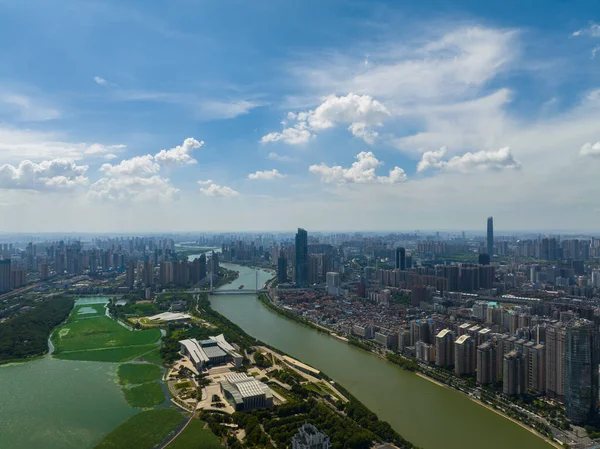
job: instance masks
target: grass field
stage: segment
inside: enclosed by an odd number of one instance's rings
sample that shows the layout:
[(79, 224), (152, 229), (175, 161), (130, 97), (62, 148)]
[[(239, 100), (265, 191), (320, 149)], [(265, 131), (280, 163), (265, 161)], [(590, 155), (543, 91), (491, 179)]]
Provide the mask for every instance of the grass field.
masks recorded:
[(162, 357), (160, 353), (160, 349), (158, 348), (145, 354), (139, 357), (139, 360), (160, 364), (162, 364)]
[(157, 382), (150, 382), (124, 389), (125, 399), (130, 406), (140, 408), (150, 408), (163, 403), (165, 399), (161, 384)]
[(122, 384), (140, 384), (161, 379), (162, 371), (159, 366), (151, 364), (137, 363), (131, 364), (123, 364), (119, 366), (118, 371), (119, 382)]
[(108, 362), (122, 362), (129, 361), (158, 347), (154, 344), (152, 345), (144, 345), (119, 348), (113, 348), (98, 350), (88, 350), (68, 352), (58, 353), (54, 353), (53, 356), (60, 359), (67, 360), (97, 361)]
[(218, 437), (213, 434), (208, 428), (204, 429), (205, 422), (198, 420), (192, 420), (190, 423), (182, 433), (173, 443), (168, 446), (169, 449), (221, 449), (222, 447), (219, 442)]
[(133, 416), (107, 435), (96, 447), (98, 449), (151, 449), (167, 437), (184, 419), (184, 415), (178, 411), (172, 408), (154, 409), (153, 410), (143, 411)]
[(60, 327), (58, 332), (54, 332), (53, 341), (57, 353), (68, 351), (75, 351), (137, 345), (145, 345), (157, 342), (161, 335), (159, 330), (151, 330), (131, 331), (122, 326), (112, 319), (105, 316), (101, 316), (93, 319), (85, 318), (76, 318)]

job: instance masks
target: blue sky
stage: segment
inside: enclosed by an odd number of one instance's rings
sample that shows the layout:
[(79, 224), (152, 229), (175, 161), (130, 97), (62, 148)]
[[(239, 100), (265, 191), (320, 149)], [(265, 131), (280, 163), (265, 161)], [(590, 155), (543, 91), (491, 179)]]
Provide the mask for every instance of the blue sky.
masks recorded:
[(12, 217), (3, 223), (4, 231), (70, 231), (287, 230), (299, 226), (321, 230), (351, 230), (478, 229), (488, 215), (494, 215), (499, 230), (594, 230), (600, 217), (598, 172), (600, 168), (600, 10), (592, 2), (540, 1), (442, 1), (402, 2), (345, 1), (227, 2), (173, 0), (169, 2), (60, 0), (54, 1), (0, 1), (0, 147), (0, 214)]

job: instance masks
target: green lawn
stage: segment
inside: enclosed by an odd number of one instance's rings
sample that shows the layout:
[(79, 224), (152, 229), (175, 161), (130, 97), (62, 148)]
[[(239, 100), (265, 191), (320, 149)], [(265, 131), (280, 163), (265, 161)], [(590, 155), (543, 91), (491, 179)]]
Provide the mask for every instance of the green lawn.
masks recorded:
[(161, 335), (159, 329), (131, 331), (119, 324), (114, 320), (105, 316), (101, 316), (93, 319), (76, 319), (65, 324), (57, 329), (53, 335), (53, 342), (57, 353), (68, 351), (79, 351), (84, 350), (139, 345), (145, 345), (157, 342)]
[(157, 345), (140, 345), (121, 348), (114, 348), (99, 350), (90, 350), (67, 352), (56, 354), (55, 352), (53, 356), (60, 359), (69, 360), (96, 361), (109, 362), (122, 362), (129, 361), (138, 357), (142, 354), (148, 352), (157, 347)]
[(130, 406), (140, 408), (150, 408), (163, 403), (165, 399), (161, 384), (157, 382), (149, 382), (141, 385), (128, 388), (124, 388), (125, 399)]
[(158, 380), (162, 377), (162, 369), (157, 365), (142, 363), (121, 364), (118, 369), (119, 382), (122, 384), (140, 384), (153, 381)]
[(98, 449), (151, 449), (163, 440), (181, 424), (184, 419), (184, 415), (178, 411), (172, 408), (162, 408), (153, 410), (143, 411), (133, 416), (107, 435), (96, 447)]
[(205, 422), (194, 419), (176, 440), (167, 447), (170, 449), (222, 449), (218, 437), (213, 434), (208, 428), (204, 429)]
[(160, 353), (160, 349), (158, 348), (145, 354), (139, 357), (139, 360), (160, 364), (163, 362), (162, 357)]

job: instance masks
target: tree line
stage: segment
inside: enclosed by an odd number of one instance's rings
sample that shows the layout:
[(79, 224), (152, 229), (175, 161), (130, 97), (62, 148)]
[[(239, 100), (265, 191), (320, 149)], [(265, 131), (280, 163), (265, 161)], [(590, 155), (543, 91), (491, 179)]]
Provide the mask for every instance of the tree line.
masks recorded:
[(72, 298), (60, 296), (48, 299), (36, 305), (34, 309), (8, 320), (0, 325), (0, 363), (13, 360), (24, 359), (45, 354), (48, 350), (48, 339), (53, 329), (67, 318), (74, 306), (74, 302)]

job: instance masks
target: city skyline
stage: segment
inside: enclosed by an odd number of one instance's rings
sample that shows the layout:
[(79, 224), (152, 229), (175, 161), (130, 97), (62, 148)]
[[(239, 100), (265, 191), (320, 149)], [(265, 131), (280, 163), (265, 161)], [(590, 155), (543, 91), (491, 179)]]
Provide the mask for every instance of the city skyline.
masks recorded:
[[(40, 231), (133, 232), (292, 229), (298, 225), (317, 230), (390, 230), (401, 224), (401, 229), (480, 229), (481, 215), (499, 217), (497, 232), (503, 229), (528, 230), (592, 231), (599, 217), (593, 188), (599, 166), (600, 81), (597, 74), (598, 19), (586, 9), (560, 3), (534, 2), (544, 7), (527, 6), (533, 14), (517, 14), (509, 4), (482, 5), (469, 0), (402, 5), (385, 2), (274, 4), (237, 2), (224, 16), (216, 5), (194, 8), (183, 0), (167, 7), (158, 5), (60, 1), (52, 4), (35, 0), (27, 8), (16, 2), (0, 2), (0, 35), (9, 42), (18, 31), (23, 47), (3, 47), (0, 68), (0, 214), (12, 217), (3, 223), (3, 231)], [(60, 20), (60, 29), (49, 25)]]

